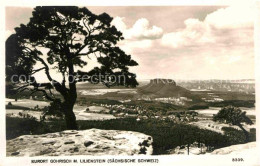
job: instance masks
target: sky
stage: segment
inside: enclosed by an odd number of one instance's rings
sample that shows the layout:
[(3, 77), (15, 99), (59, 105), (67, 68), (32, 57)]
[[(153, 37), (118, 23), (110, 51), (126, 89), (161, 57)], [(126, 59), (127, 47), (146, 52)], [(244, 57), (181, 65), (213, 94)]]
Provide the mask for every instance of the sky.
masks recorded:
[[(125, 40), (119, 42), (118, 44), (127, 54), (131, 54), (133, 59), (139, 63), (139, 66), (133, 67), (129, 70), (137, 74), (137, 79), (167, 78), (174, 79), (243, 79), (254, 78), (254, 18), (255, 8), (248, 6), (244, 6), (235, 5), (231, 6), (155, 6), (151, 7), (139, 6), (105, 7), (88, 7), (93, 13), (98, 14), (105, 12), (113, 17), (112, 24), (123, 33)], [(22, 23), (24, 24), (28, 23), (30, 17), (33, 9), (24, 7), (6, 7), (6, 38), (15, 31), (13, 29)], [(95, 62), (90, 62), (85, 69), (95, 66)], [(52, 72), (53, 76), (58, 75), (56, 72)], [(39, 74), (40, 79), (45, 79)]]

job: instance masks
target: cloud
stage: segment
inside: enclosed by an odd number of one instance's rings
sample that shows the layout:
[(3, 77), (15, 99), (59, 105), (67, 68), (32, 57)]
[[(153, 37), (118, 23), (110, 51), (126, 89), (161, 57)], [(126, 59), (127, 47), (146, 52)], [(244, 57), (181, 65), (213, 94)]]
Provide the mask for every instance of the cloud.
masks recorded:
[(255, 8), (251, 6), (242, 7), (240, 6), (230, 6), (232, 7), (224, 8), (220, 9), (208, 15), (205, 19), (205, 23), (215, 27), (215, 28), (224, 29), (243, 28), (248, 28), (253, 27), (254, 19)]
[(123, 20), (125, 19), (120, 17), (115, 17), (112, 22), (112, 25), (115, 25), (117, 29), (121, 31), (126, 39), (141, 40), (147, 39), (150, 40), (161, 38), (163, 34), (163, 29), (159, 27), (155, 26), (150, 27), (150, 23), (149, 22), (146, 18), (142, 18), (138, 19), (135, 23), (131, 28), (127, 28), (127, 27)]
[[(192, 79), (216, 79), (231, 79), (254, 78), (254, 69), (253, 28), (254, 9), (250, 7), (246, 6), (242, 8), (237, 6), (231, 6), (229, 7), (223, 8), (210, 13), (206, 16), (204, 20), (200, 20), (196, 18), (190, 18), (183, 21), (185, 26), (181, 29), (176, 29), (171, 32), (163, 34), (162, 38), (155, 40), (150, 40), (151, 42), (148, 47), (131, 47), (131, 53), (135, 59), (137, 58), (139, 65), (136, 70), (139, 77), (150, 78), (160, 77), (167, 78), (176, 78), (183, 79), (187, 78)], [(135, 45), (142, 45), (142, 42)]]
[(176, 32), (166, 33), (168, 34), (163, 35), (162, 40), (162, 44), (166, 46), (170, 46), (176, 48), (182, 46), (194, 45), (195, 43), (198, 44), (211, 43), (215, 41), (214, 38), (211, 37), (211, 33), (210, 32), (211, 30), (208, 24), (205, 24), (197, 19), (188, 19), (184, 21), (184, 23), (186, 26), (186, 28), (178, 31)]
[(115, 26), (119, 31), (124, 32), (125, 31), (127, 27), (125, 23), (124, 24), (124, 19), (126, 18), (123, 17), (116, 17), (112, 20), (111, 24)]
[(185, 28), (172, 32), (164, 34), (162, 38), (162, 45), (175, 48), (191, 46), (196, 46), (208, 44), (223, 45), (252, 43), (253, 41), (252, 34), (253, 36), (254, 15), (255, 11), (254, 8), (248, 6), (242, 8), (238, 6), (230, 6), (230, 7), (218, 9), (218, 10), (214, 12), (207, 15), (204, 21), (201, 21), (197, 19), (191, 18), (184, 21)]
[(130, 41), (125, 40), (125, 41), (120, 42), (119, 45), (121, 49), (125, 51), (125, 52), (129, 54), (133, 53), (134, 50), (143, 49), (148, 49), (152, 47), (153, 42), (150, 40)]

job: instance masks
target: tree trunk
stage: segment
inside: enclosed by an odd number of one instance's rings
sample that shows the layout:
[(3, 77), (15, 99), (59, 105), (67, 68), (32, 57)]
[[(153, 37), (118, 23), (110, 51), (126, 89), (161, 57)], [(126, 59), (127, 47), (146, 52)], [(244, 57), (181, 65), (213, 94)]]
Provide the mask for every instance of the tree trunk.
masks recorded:
[(65, 117), (66, 121), (67, 129), (70, 129), (77, 130), (78, 128), (76, 121), (76, 119), (75, 115), (73, 111), (73, 108), (77, 98), (76, 85), (76, 83), (74, 75), (74, 67), (73, 65), (71, 56), (68, 56), (68, 64), (69, 74), (68, 78), (69, 84), (69, 89), (68, 96), (65, 97), (65, 105), (64, 103), (65, 109)]
[(187, 152), (188, 150), (188, 154), (189, 156), (190, 144), (190, 143), (188, 143)]
[(245, 143), (249, 142), (249, 135), (248, 130), (247, 132), (241, 124), (238, 124), (238, 126), (244, 133), (246, 138)]
[(65, 116), (66, 126), (68, 130), (77, 130), (78, 128), (76, 121), (76, 119), (75, 115), (73, 111), (74, 103), (73, 101), (65, 101), (63, 107)]

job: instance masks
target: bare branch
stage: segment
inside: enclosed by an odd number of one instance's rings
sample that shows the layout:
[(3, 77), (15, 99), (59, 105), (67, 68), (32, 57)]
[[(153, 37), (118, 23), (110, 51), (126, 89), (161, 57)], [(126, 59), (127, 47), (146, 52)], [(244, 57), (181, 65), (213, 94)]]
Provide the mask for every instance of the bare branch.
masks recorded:
[(34, 59), (36, 59), (40, 61), (45, 67), (43, 68), (45, 68), (45, 72), (47, 76), (47, 78), (50, 80), (48, 81), (53, 81), (53, 80), (50, 75), (49, 71), (49, 67), (45, 61), (41, 58), (35, 54), (32, 55), (36, 58)]
[(49, 89), (48, 88), (49, 92), (52, 96), (52, 97), (56, 98), (55, 97), (50, 88)]
[(46, 68), (44, 67), (41, 68), (33, 70), (32, 75)]
[(23, 88), (30, 86), (30, 84), (26, 84), (26, 85), (19, 87), (16, 89), (14, 90), (18, 90), (17, 91)]
[[(42, 63), (45, 67), (44, 67), (46, 75), (49, 81), (50, 81), (57, 91), (61, 93), (64, 97), (67, 96), (68, 89), (64, 86), (63, 86), (57, 81), (53, 79), (52, 78), (49, 71), (49, 67), (45, 61), (41, 58), (35, 54), (34, 53), (32, 54), (35, 58), (36, 59)], [(31, 52), (33, 51), (29, 48), (27, 49), (31, 50)]]
[(44, 93), (44, 95), (48, 100), (53, 101), (56, 99), (51, 97), (50, 97), (45, 90), (41, 89), (34, 89), (32, 93), (29, 95), (31, 95), (39, 91), (40, 92)]
[(88, 35), (89, 37), (91, 33), (90, 28), (91, 27), (87, 27), (89, 26), (84, 22), (88, 20), (85, 18), (83, 20), (83, 23), (88, 32)]
[(95, 53), (98, 52), (98, 49), (94, 49), (96, 50), (89, 51), (85, 53), (80, 53), (75, 56), (79, 55), (77, 56), (86, 55), (90, 60), (91, 58), (89, 56), (89, 54), (94, 53), (96, 57), (97, 57)]

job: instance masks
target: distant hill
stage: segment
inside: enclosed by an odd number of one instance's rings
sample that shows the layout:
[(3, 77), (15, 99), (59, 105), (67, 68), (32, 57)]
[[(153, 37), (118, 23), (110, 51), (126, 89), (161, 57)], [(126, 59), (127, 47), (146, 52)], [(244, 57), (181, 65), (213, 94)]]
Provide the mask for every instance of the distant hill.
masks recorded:
[(153, 97), (184, 97), (193, 98), (193, 96), (190, 91), (182, 87), (178, 86), (174, 80), (168, 79), (152, 79), (149, 84), (146, 85), (141, 87), (138, 89), (138, 93), (141, 95), (147, 95)]
[[(78, 89), (106, 89), (109, 87), (107, 87), (101, 83), (96, 84), (92, 84), (88, 82), (80, 82), (82, 83), (78, 83), (77, 86)], [(141, 87), (148, 84), (149, 82), (149, 80), (137, 80), (139, 84), (138, 87)], [(113, 86), (108, 89), (130, 89), (132, 88), (128, 88), (123, 86)]]
[(255, 80), (253, 79), (243, 79), (239, 80), (178, 80), (177, 84), (187, 89), (194, 91), (200, 91), (204, 90), (211, 91), (233, 92), (255, 93)]
[[(83, 90), (90, 89), (107, 89), (109, 88), (107, 87), (101, 83), (95, 84), (94, 84), (87, 82), (83, 82), (78, 84), (77, 85), (77, 89), (80, 90), (85, 89)], [(113, 86), (108, 89), (128, 89), (130, 89), (123, 86)]]

